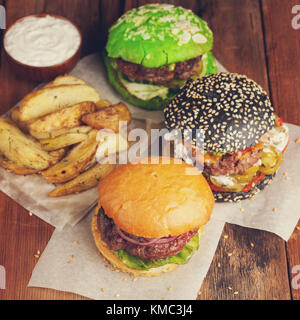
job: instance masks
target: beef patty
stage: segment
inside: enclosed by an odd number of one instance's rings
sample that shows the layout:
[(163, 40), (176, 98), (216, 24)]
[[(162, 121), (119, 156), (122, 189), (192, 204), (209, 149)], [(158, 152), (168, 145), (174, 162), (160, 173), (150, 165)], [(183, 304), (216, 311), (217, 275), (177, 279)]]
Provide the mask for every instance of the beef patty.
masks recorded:
[[(111, 219), (105, 215), (104, 211), (102, 207), (99, 211), (97, 218), (97, 223), (98, 229), (101, 235), (101, 239), (107, 244), (110, 249), (116, 251), (121, 249), (125, 249), (129, 253), (135, 256), (145, 259), (152, 260), (157, 260), (169, 257), (175, 255), (180, 251), (181, 251), (186, 244), (198, 231), (198, 229), (195, 229), (188, 232), (180, 235), (170, 242), (163, 244), (154, 244), (145, 246), (135, 245), (124, 239), (120, 235), (117, 228), (112, 219)], [(136, 241), (144, 242), (142, 238), (136, 237), (127, 233), (123, 231), (124, 234), (129, 237)]]
[(237, 174), (245, 171), (259, 161), (262, 155), (263, 148), (258, 149), (252, 149), (248, 151), (246, 155), (242, 157), (239, 152), (232, 154), (226, 154), (221, 157), (216, 161), (211, 163), (205, 163), (204, 167), (204, 171), (212, 175), (228, 175)]
[(163, 84), (171, 81), (175, 79), (186, 80), (192, 76), (197, 74), (198, 67), (201, 60), (201, 56), (182, 62), (175, 63), (172, 69), (169, 65), (158, 68), (147, 68), (141, 65), (126, 61), (125, 61), (120, 58), (116, 59), (117, 64), (120, 71), (124, 74), (131, 80), (146, 81), (159, 84)]

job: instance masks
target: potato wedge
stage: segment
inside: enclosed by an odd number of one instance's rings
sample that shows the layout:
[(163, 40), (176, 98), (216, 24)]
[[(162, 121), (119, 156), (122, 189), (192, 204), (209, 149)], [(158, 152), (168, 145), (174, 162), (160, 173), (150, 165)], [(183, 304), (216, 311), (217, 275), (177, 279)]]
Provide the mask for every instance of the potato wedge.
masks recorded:
[(128, 150), (129, 146), (128, 139), (121, 135), (122, 134), (117, 134), (112, 131), (106, 131), (102, 130), (98, 132), (97, 137), (97, 141), (99, 142), (99, 146), (98, 146), (96, 155), (96, 159), (99, 163), (103, 158), (120, 153), (124, 152), (124, 151)]
[(79, 143), (83, 141), (87, 138), (87, 134), (81, 133), (69, 133), (67, 134), (58, 136), (58, 137), (50, 139), (41, 140), (40, 142), (43, 149), (47, 151), (51, 151), (63, 148)]
[(74, 133), (81, 134), (86, 134), (92, 130), (92, 128), (88, 126), (78, 126), (80, 127), (70, 128), (66, 128), (53, 131), (49, 132), (36, 132), (32, 130), (30, 131), (30, 135), (39, 140), (50, 139), (58, 137), (62, 135)]
[(29, 131), (29, 126), (33, 121), (34, 120), (26, 121), (21, 121), (20, 118), (20, 111), (18, 106), (11, 111), (11, 118), (17, 125), (22, 131), (27, 132)]
[(67, 107), (58, 111), (42, 117), (38, 119), (29, 125), (29, 130), (37, 132), (49, 132), (65, 128), (72, 128), (77, 127), (81, 125), (81, 116), (94, 112), (96, 108), (94, 102), (81, 102), (73, 106)]
[(119, 130), (119, 121), (126, 121), (129, 123), (131, 120), (131, 115), (129, 109), (122, 103), (103, 108), (96, 112), (84, 115), (81, 121), (92, 127), (99, 130), (104, 128), (112, 130), (117, 133)]
[(55, 159), (55, 163), (54, 161), (53, 165), (60, 161), (66, 154), (68, 150), (68, 148), (62, 148), (57, 150), (51, 151), (48, 153)]
[(81, 84), (85, 84), (85, 82), (83, 80), (73, 76), (69, 75), (65, 75), (63, 76), (59, 76), (57, 77), (52, 81), (43, 87), (44, 88), (54, 87), (57, 86), (64, 85)]
[(103, 99), (99, 100), (96, 104), (96, 108), (98, 109), (101, 109), (112, 105), (112, 104), (109, 100)]
[(39, 172), (39, 170), (32, 169), (23, 167), (21, 167), (14, 162), (10, 160), (3, 156), (0, 156), (0, 166), (8, 171), (18, 175), (30, 175), (35, 174)]
[(88, 135), (86, 139), (72, 149), (67, 155), (67, 156), (55, 165), (47, 170), (42, 172), (42, 176), (43, 176), (45, 180), (51, 183), (62, 183), (70, 180), (78, 176), (81, 172), (85, 170), (91, 159), (95, 154), (97, 149), (98, 143), (96, 140), (97, 130), (91, 130)]
[(18, 166), (38, 170), (44, 170), (56, 162), (56, 159), (49, 153), (42, 149), (41, 145), (31, 137), (25, 135), (10, 119), (4, 118), (0, 118), (0, 153), (4, 155), (8, 160), (15, 162)]
[(92, 87), (87, 85), (79, 84), (74, 85), (64, 85), (53, 87), (43, 88), (40, 90), (31, 93), (26, 96), (23, 100), (20, 106), (20, 115), (19, 117), (21, 121), (27, 121), (39, 118), (50, 113), (55, 112), (69, 106), (82, 102), (86, 101), (90, 101), (95, 103), (99, 101), (100, 97), (97, 91)]
[(58, 187), (49, 193), (49, 197), (58, 197), (78, 193), (92, 188), (98, 185), (98, 182), (110, 173), (117, 165), (111, 164), (97, 164), (91, 168), (80, 175), (74, 179)]

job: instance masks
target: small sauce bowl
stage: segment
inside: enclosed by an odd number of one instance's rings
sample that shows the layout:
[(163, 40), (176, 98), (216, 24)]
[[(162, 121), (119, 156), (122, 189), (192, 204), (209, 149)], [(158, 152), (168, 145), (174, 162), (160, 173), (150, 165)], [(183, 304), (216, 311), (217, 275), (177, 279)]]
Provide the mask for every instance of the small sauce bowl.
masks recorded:
[[(80, 30), (73, 22), (66, 18), (61, 16), (51, 14), (41, 13), (43, 14), (28, 15), (30, 16), (23, 17), (14, 22), (6, 31), (3, 38), (3, 47), (5, 55), (9, 64), (10, 64), (11, 68), (15, 74), (23, 78), (39, 82), (44, 82), (49, 81), (60, 75), (68, 73), (73, 69), (78, 62), (81, 56), (82, 42), (82, 34)], [(62, 19), (68, 22), (74, 26), (77, 30), (79, 34), (80, 38), (80, 43), (77, 50), (71, 57), (64, 61), (58, 64), (46, 66), (34, 66), (22, 63), (23, 62), (18, 61), (10, 55), (5, 46), (5, 42), (6, 36), (9, 30), (18, 23), (29, 17), (43, 18), (47, 16), (50, 16), (57, 19)]]

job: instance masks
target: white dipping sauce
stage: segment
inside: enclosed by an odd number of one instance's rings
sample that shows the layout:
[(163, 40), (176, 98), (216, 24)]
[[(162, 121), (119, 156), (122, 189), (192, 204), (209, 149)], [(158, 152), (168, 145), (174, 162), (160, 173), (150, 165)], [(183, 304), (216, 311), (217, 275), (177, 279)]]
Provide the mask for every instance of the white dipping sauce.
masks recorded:
[(4, 41), (5, 48), (9, 55), (17, 61), (27, 65), (38, 67), (45, 67), (59, 64), (67, 60), (73, 56), (79, 48), (81, 40), (81, 37), (79, 32), (74, 25), (66, 20), (47, 15), (43, 17), (27, 17), (13, 25), (7, 32)]

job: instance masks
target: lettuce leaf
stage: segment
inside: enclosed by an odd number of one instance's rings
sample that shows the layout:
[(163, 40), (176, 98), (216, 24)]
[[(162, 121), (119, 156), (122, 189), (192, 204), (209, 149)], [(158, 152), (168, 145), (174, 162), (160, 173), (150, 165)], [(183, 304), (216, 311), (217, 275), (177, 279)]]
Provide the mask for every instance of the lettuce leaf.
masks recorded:
[(173, 256), (163, 259), (152, 261), (140, 258), (132, 255), (123, 249), (115, 251), (113, 251), (126, 266), (133, 269), (148, 270), (152, 268), (159, 267), (168, 264), (184, 264), (188, 262), (192, 255), (199, 247), (199, 234), (197, 233), (185, 246), (179, 253)]

